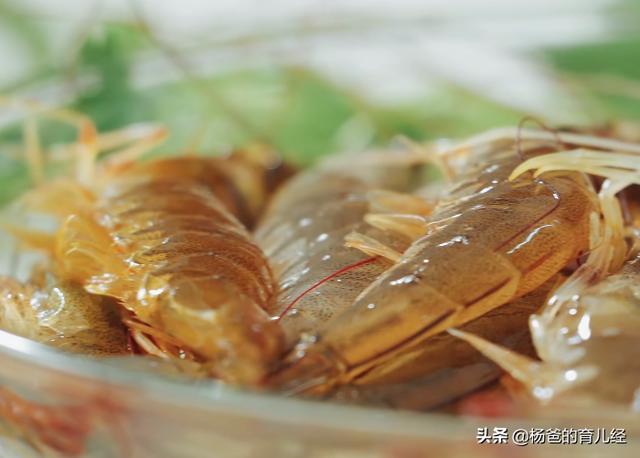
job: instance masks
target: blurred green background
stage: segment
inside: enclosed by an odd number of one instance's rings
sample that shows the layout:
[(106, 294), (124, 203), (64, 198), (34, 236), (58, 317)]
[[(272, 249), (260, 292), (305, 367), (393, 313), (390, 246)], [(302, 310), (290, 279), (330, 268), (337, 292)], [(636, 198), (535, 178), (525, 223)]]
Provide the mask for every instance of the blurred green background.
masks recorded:
[[(511, 75), (500, 67), (504, 52), (523, 61), (521, 72), (536, 73), (574, 107), (560, 118), (562, 122), (595, 123), (640, 119), (640, 2), (635, 0), (602, 2), (572, 2), (572, 9), (562, 11), (561, 27), (553, 27), (557, 12), (542, 12), (528, 30), (534, 30), (536, 39), (521, 46), (505, 49), (498, 36), (486, 41), (487, 56), (473, 62), (465, 55), (448, 54), (452, 63), (439, 66), (445, 72), (425, 72), (424, 92), (382, 101), (365, 90), (296, 59), (268, 58), (251, 65), (223, 65), (196, 72), (198, 53), (239, 49), (288, 36), (295, 42), (304, 32), (279, 25), (263, 30), (237, 33), (231, 37), (203, 35), (201, 44), (176, 45), (171, 34), (156, 32), (142, 5), (134, 5), (126, 16), (102, 19), (93, 16), (64, 23), (48, 9), (41, 14), (38, 5), (0, 0), (0, 28), (7, 50), (27, 61), (15, 78), (1, 78), (0, 93), (9, 96), (38, 99), (80, 110), (93, 118), (102, 132), (139, 122), (158, 122), (168, 125), (172, 137), (155, 154), (172, 154), (193, 148), (206, 153), (218, 153), (254, 142), (270, 143), (292, 162), (306, 166), (325, 154), (385, 144), (400, 134), (416, 140), (463, 136), (497, 126), (514, 125), (527, 113), (556, 121), (553, 100), (541, 110), (508, 103), (510, 91), (500, 100), (475, 86), (472, 79), (476, 70), (490, 86), (495, 71), (497, 89), (506, 81), (523, 85), (506, 88), (516, 94), (529, 90), (518, 72)], [(29, 186), (29, 178), (20, 157), (21, 133), (18, 112), (8, 107), (0, 107), (8, 116), (0, 125), (0, 204), (4, 204)], [(518, 11), (511, 10), (511, 16), (489, 12), (479, 19), (449, 13), (408, 19), (419, 32), (436, 30), (439, 41), (472, 42), (501, 20), (500, 26), (509, 25)], [(407, 55), (414, 65), (420, 64), (421, 50), (410, 38), (398, 38), (406, 24), (403, 19), (377, 22), (367, 16), (356, 22), (358, 11), (346, 20), (320, 24), (323, 37), (339, 44), (345, 30), (382, 36)], [(375, 70), (368, 72), (363, 63), (347, 58), (339, 72), (349, 75), (351, 66), (367, 76), (366, 84), (383, 86), (403, 76), (404, 68), (378, 77)], [(42, 136), (45, 146), (72, 140), (74, 131), (58, 124), (41, 122)], [(151, 58), (158, 57), (165, 65), (156, 71), (151, 65), (151, 83), (140, 84), (140, 64)], [(561, 36), (593, 22), (596, 31), (566, 42)], [(51, 46), (51, 28), (73, 28), (66, 41)], [(374, 46), (364, 37), (358, 45), (368, 52)], [(327, 47), (326, 54), (335, 52), (321, 40), (308, 46)], [(512, 38), (521, 38), (519, 26), (513, 28)], [(487, 23), (462, 35), (460, 30)], [(376, 60), (376, 52), (370, 53), (362, 59)], [(154, 71), (164, 75), (153, 82)], [(2, 66), (10, 71), (10, 58)], [(461, 65), (462, 71), (445, 71)], [(462, 81), (455, 76), (466, 72)], [(578, 22), (572, 26), (572, 13)]]

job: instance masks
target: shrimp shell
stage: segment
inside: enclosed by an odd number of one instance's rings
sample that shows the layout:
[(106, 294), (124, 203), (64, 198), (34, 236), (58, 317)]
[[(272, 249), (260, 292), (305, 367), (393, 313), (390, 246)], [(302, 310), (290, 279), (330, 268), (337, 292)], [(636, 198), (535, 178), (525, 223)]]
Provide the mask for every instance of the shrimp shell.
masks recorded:
[(364, 163), (362, 169), (357, 171), (334, 167), (330, 161), (292, 179), (274, 197), (256, 231), (256, 240), (267, 256), (280, 285), (278, 298), (267, 310), (280, 323), (286, 335), (286, 347), (290, 348), (306, 335), (313, 335), (328, 321), (350, 305), (360, 292), (391, 265), (388, 261), (380, 257), (372, 257), (344, 245), (345, 236), (355, 230), (364, 231), (393, 247), (404, 250), (407, 242), (367, 226), (362, 219), (370, 210), (369, 193), (377, 189), (407, 190), (412, 184), (413, 166), (401, 165), (386, 170), (366, 164), (367, 155), (363, 152), (362, 157), (353, 159)]
[[(315, 336), (315, 342), (302, 352), (290, 356), (287, 365), (273, 381), (286, 387), (298, 385), (317, 392), (326, 392), (336, 385), (372, 383), (385, 372), (384, 366), (409, 348), (428, 347), (430, 338), (452, 326), (467, 323), (538, 288), (589, 247), (589, 218), (595, 206), (595, 195), (585, 177), (578, 173), (565, 173), (534, 181), (529, 175), (509, 182), (509, 175), (520, 161), (513, 148), (503, 148), (487, 157), (478, 159), (479, 167), (471, 167), (466, 178), (453, 190), (451, 199), (442, 202), (431, 216), (430, 231), (415, 241), (398, 262), (361, 293), (354, 303)], [(530, 145), (526, 153), (533, 154), (546, 150), (539, 145)]]
[(127, 332), (121, 321), (118, 306), (108, 298), (90, 295), (80, 285), (67, 282), (56, 283), (53, 287), (42, 289), (32, 283), (22, 284), (11, 278), (3, 277), (0, 280), (0, 328), (7, 331), (39, 342), (48, 344), (75, 353), (97, 356), (108, 356), (123, 355), (129, 353)]
[[(640, 367), (637, 363), (640, 293), (638, 282), (640, 278), (640, 255), (635, 254), (624, 264), (628, 249), (625, 242), (624, 219), (618, 200), (619, 192), (631, 183), (640, 183), (640, 163), (638, 154), (629, 147), (624, 152), (578, 149), (551, 154), (531, 159), (514, 171), (514, 177), (532, 168), (537, 176), (564, 170), (583, 170), (605, 178), (599, 193), (601, 214), (592, 219), (592, 234), (594, 246), (587, 259), (554, 294), (541, 311), (530, 318), (530, 329), (540, 361), (532, 360), (473, 335), (460, 332), (455, 333), (498, 363), (523, 385), (532, 397), (545, 403), (553, 401), (566, 406), (621, 403), (639, 411)], [(631, 232), (631, 236), (637, 240), (637, 233)]]
[[(374, 404), (397, 408), (415, 410), (428, 410), (442, 407), (496, 380), (503, 373), (499, 366), (464, 342), (445, 332), (431, 337), (428, 345), (416, 348), (410, 348), (398, 354), (392, 364), (386, 364), (377, 379), (361, 385), (350, 384), (339, 387), (330, 397), (344, 402)], [(462, 330), (482, 336), (490, 336), (495, 341), (522, 354), (533, 355), (534, 351), (527, 325), (530, 315), (537, 311), (558, 279), (553, 278), (545, 284), (532, 292), (501, 307), (494, 309), (462, 326)]]
[[(230, 211), (236, 212), (240, 217), (253, 218), (255, 214), (245, 190), (234, 187), (234, 177), (243, 174), (248, 177), (257, 172), (249, 163), (241, 174), (242, 163), (227, 163), (224, 159), (191, 157), (164, 159), (151, 162), (132, 164), (104, 172), (109, 177), (94, 195), (74, 206), (57, 209), (55, 192), (47, 192), (39, 206), (53, 212), (67, 215), (56, 235), (55, 252), (56, 273), (63, 279), (78, 282), (89, 292), (115, 298), (141, 322), (169, 338), (160, 347), (181, 349), (192, 353), (216, 375), (230, 381), (249, 383), (258, 380), (281, 351), (281, 331), (265, 312), (274, 297), (275, 285), (267, 262), (243, 225)], [(84, 190), (79, 184), (68, 184), (57, 187), (68, 193), (69, 186)], [(261, 182), (256, 174), (254, 182)]]

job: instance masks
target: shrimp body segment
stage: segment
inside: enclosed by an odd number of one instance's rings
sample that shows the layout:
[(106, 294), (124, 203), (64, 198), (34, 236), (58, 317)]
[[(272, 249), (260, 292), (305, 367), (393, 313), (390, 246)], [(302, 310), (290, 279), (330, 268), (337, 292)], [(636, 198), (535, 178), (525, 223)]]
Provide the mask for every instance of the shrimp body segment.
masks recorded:
[[(500, 366), (496, 364), (469, 345), (445, 332), (433, 336), (423, 345), (408, 348), (398, 353), (392, 360), (372, 370), (367, 379), (361, 378), (357, 385), (350, 384), (339, 387), (329, 396), (340, 401), (383, 405), (398, 408), (422, 411), (442, 407), (498, 379), (502, 373)], [(533, 354), (533, 348), (527, 326), (530, 315), (536, 312), (544, 301), (557, 279), (555, 277), (534, 291), (493, 310), (461, 326), (461, 330), (482, 336), (486, 336), (506, 347), (523, 354)]]
[[(255, 190), (234, 186), (235, 178), (242, 173), (247, 178), (258, 171), (253, 165), (227, 159), (190, 157), (165, 159), (139, 163), (129, 163), (105, 170), (108, 179), (92, 189), (69, 183), (50, 186), (45, 193), (37, 189), (27, 200), (39, 208), (65, 217), (55, 236), (54, 253), (57, 274), (63, 279), (77, 282), (91, 293), (115, 298), (134, 315), (129, 323), (143, 349), (149, 349), (149, 336), (157, 345), (156, 353), (182, 357), (187, 353), (208, 366), (213, 374), (231, 381), (250, 383), (258, 379), (281, 351), (281, 332), (265, 311), (273, 298), (275, 288), (270, 269), (262, 253), (251, 241), (248, 231), (238, 218), (250, 223), (260, 210), (254, 199)], [(56, 197), (56, 190), (63, 194), (75, 186), (86, 199), (70, 205)], [(253, 176), (250, 181), (261, 184), (260, 176)]]
[[(44, 158), (35, 124), (31, 119), (25, 131), (25, 154), (37, 187), (25, 195), (21, 201), (28, 216), (53, 216), (59, 225), (53, 232), (2, 222), (2, 226), (32, 248), (47, 252), (54, 275), (61, 282), (74, 282), (90, 293), (116, 298), (129, 313), (124, 319), (135, 341), (142, 350), (157, 356), (187, 358), (203, 363), (214, 375), (244, 384), (258, 380), (281, 351), (281, 332), (265, 311), (272, 300), (275, 288), (270, 269), (260, 251), (251, 241), (247, 228), (255, 223), (270, 193), (290, 172), (268, 149), (244, 149), (225, 158), (203, 157), (192, 155), (142, 162), (135, 160), (167, 138), (167, 130), (161, 126), (142, 124), (100, 134), (91, 119), (81, 113), (0, 97), (0, 103), (9, 103), (27, 112), (30, 117), (41, 116), (73, 126), (78, 132), (77, 141), (60, 149), (62, 155), (75, 160), (75, 178), (68, 177), (42, 183)], [(98, 156), (106, 150), (111, 153), (99, 163)]]
[[(353, 231), (361, 231), (382, 240), (392, 248), (404, 251), (408, 242), (404, 239), (392, 236), (365, 224), (364, 217), (371, 209), (371, 199), (383, 199), (370, 195), (380, 189), (407, 190), (412, 170), (404, 164), (385, 170), (367, 164), (359, 171), (332, 167), (330, 161), (295, 177), (282, 187), (273, 199), (256, 231), (257, 242), (268, 257), (279, 283), (278, 299), (272, 303), (268, 311), (279, 323), (285, 333), (288, 349), (294, 346), (301, 337), (312, 336), (328, 321), (348, 307), (362, 290), (390, 266), (390, 262), (382, 257), (369, 255), (345, 245), (345, 237)], [(405, 194), (399, 194), (402, 207)], [(406, 211), (396, 205), (396, 211)], [(413, 196), (405, 196), (411, 201)]]
[(493, 153), (479, 168), (471, 167), (448, 199), (441, 202), (432, 214), (426, 235), (417, 239), (398, 262), (362, 292), (353, 304), (318, 333), (316, 343), (284, 369), (281, 380), (305, 380), (315, 389), (324, 391), (334, 385), (368, 383), (377, 378), (376, 371), (406, 349), (429, 345), (428, 339), (450, 327), (466, 323), (538, 288), (589, 247), (589, 218), (595, 206), (595, 197), (585, 177), (578, 173), (565, 173), (542, 179), (524, 176), (512, 182), (507, 178), (520, 161), (512, 148)]

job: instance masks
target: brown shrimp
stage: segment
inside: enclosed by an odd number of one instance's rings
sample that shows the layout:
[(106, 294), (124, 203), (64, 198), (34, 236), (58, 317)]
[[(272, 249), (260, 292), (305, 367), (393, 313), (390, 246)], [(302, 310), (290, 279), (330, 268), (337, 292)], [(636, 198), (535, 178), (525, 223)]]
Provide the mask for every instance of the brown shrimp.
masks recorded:
[(254, 220), (281, 169), (277, 161), (260, 161), (245, 154), (224, 158), (187, 156), (144, 162), (134, 162), (130, 148), (113, 155), (103, 164), (93, 165), (101, 139), (89, 119), (79, 114), (65, 112), (65, 116), (79, 126), (80, 134), (77, 180), (65, 179), (42, 185), (28, 194), (24, 200), (30, 210), (55, 215), (63, 222), (52, 236), (15, 227), (9, 228), (25, 241), (49, 250), (56, 275), (62, 281), (75, 281), (91, 293), (116, 298), (132, 315), (127, 323), (137, 343), (148, 352), (179, 357), (191, 356), (205, 364), (213, 374), (226, 380), (250, 383), (260, 378), (281, 352), (282, 338), (280, 330), (265, 311), (273, 299), (275, 287), (268, 263), (240, 220), (250, 223)]
[(564, 173), (543, 179), (534, 179), (529, 175), (510, 182), (508, 177), (521, 160), (516, 152), (521, 146), (528, 155), (548, 151), (547, 143), (537, 141), (520, 144), (512, 138), (504, 140), (485, 155), (474, 156), (475, 165), (469, 167), (466, 176), (432, 214), (426, 235), (417, 238), (399, 261), (362, 292), (352, 305), (331, 321), (315, 335), (314, 342), (302, 351), (290, 355), (284, 368), (274, 375), (272, 383), (286, 388), (313, 393), (325, 393), (341, 385), (361, 386), (383, 381), (398, 368), (413, 362), (421, 349), (429, 347), (430, 339), (451, 327), (467, 323), (540, 287), (589, 247), (589, 219), (595, 205), (595, 195), (586, 177), (579, 173)]
[[(406, 213), (410, 211), (428, 213), (432, 208), (426, 200), (392, 191), (407, 191), (416, 183), (421, 165), (399, 160), (397, 164), (377, 165), (370, 160), (376, 153), (364, 153), (353, 157), (350, 161), (362, 163), (360, 170), (347, 170), (344, 159), (331, 159), (294, 178), (275, 195), (255, 233), (257, 242), (268, 257), (280, 285), (278, 298), (268, 310), (284, 331), (289, 349), (307, 335), (311, 336), (329, 320), (350, 305), (360, 292), (391, 265), (384, 257), (366, 254), (359, 250), (345, 246), (344, 239), (350, 232), (359, 231), (385, 241), (393, 249), (404, 250), (408, 242), (400, 237), (387, 237), (384, 232), (367, 225), (363, 220), (366, 214), (379, 207)], [(394, 157), (392, 151), (384, 154)]]

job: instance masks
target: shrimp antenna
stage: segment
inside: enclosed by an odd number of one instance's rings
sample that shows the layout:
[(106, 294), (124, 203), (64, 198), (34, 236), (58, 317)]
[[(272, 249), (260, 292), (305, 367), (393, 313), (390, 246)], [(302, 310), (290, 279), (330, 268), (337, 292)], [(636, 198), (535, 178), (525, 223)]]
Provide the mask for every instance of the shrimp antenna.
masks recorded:
[(532, 122), (536, 124), (540, 127), (545, 131), (553, 135), (556, 141), (561, 147), (563, 149), (565, 149), (565, 145), (558, 133), (556, 129), (550, 127), (538, 118), (533, 116), (527, 115), (520, 119), (517, 126), (516, 133), (516, 151), (522, 162), (524, 162), (526, 158), (524, 153), (522, 149), (522, 132), (524, 125), (528, 122)]
[[(193, 72), (190, 66), (176, 49), (168, 44), (157, 35), (147, 19), (143, 8), (140, 4), (138, 0), (130, 0), (129, 4), (138, 24), (151, 43), (159, 49), (182, 75), (190, 82), (195, 89), (222, 109), (228, 117), (239, 127), (250, 134), (257, 141), (271, 146), (275, 146), (272, 138), (267, 134), (259, 129), (234, 107), (220, 94), (208, 85), (203, 83)], [(208, 122), (206, 119), (196, 130), (195, 138), (192, 147), (196, 147), (202, 137), (202, 132)]]
[[(27, 112), (31, 116), (39, 116), (67, 124), (77, 129), (76, 158), (76, 174), (79, 182), (86, 184), (93, 182), (95, 166), (98, 153), (98, 133), (95, 124), (88, 116), (72, 110), (61, 108), (53, 108), (39, 102), (4, 96), (0, 95), (0, 105), (15, 107)], [(33, 179), (37, 182), (42, 178), (42, 153), (36, 126), (32, 118), (25, 125), (25, 137), (27, 149), (27, 159)]]

